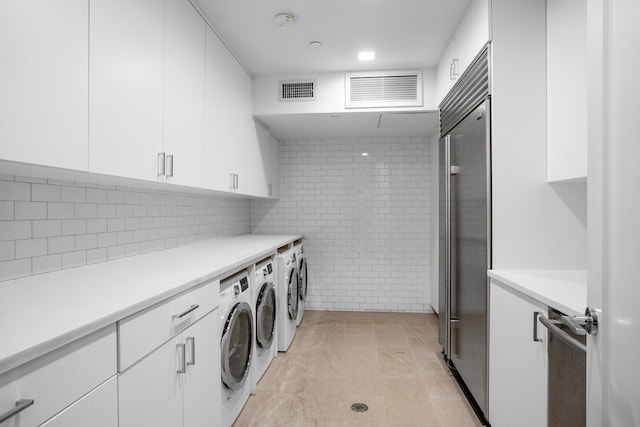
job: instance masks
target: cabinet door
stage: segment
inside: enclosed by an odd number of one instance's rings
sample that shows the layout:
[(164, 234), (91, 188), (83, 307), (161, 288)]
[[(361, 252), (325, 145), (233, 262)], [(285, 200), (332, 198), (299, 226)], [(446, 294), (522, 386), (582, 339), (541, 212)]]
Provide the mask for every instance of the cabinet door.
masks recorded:
[(541, 341), (534, 341), (534, 312), (540, 312), (547, 317), (547, 310), (545, 306), (523, 295), (517, 294), (492, 280), (490, 287), (490, 314), (489, 413), (491, 425), (496, 427), (521, 426), (539, 427), (547, 425), (547, 361), (546, 328), (537, 322), (537, 336)]
[(91, 29), (89, 70), (90, 82), (89, 170), (93, 172), (149, 180), (157, 180), (157, 153), (162, 151), (162, 111), (163, 23), (164, 10), (162, 1), (152, 0), (91, 0), (90, 21)]
[(186, 346), (187, 360), (187, 370), (184, 380), (184, 427), (215, 426), (220, 425), (220, 361), (219, 326), (219, 312), (214, 310), (182, 333), (182, 337)]
[(547, 160), (547, 178), (549, 182), (565, 180), (585, 179), (587, 174), (587, 3), (579, 0), (547, 0)]
[(57, 415), (42, 425), (42, 427), (83, 427), (87, 426), (98, 427), (118, 427), (117, 386), (117, 377), (115, 376), (86, 395)]
[(183, 381), (182, 374), (176, 373), (182, 362), (181, 350), (177, 345), (182, 343), (181, 337), (178, 336), (164, 344), (148, 356), (132, 367), (119, 375), (119, 427), (155, 426), (160, 427), (174, 427), (183, 425), (183, 405), (182, 401), (183, 391)]
[(8, 0), (0, 2), (0, 56), (2, 63), (0, 70), (0, 158), (9, 160), (81, 170), (87, 170), (88, 94), (88, 2), (84, 0), (36, 0), (30, 1)]
[(198, 187), (202, 187), (204, 182), (204, 139), (205, 83), (205, 22), (193, 7), (188, 0), (165, 0), (164, 90), (164, 151), (169, 155), (173, 155), (173, 177), (168, 177), (165, 182)]
[[(254, 161), (257, 157), (255, 150), (258, 149), (255, 125), (252, 119), (252, 80), (217, 37), (214, 32), (206, 28), (206, 78), (205, 141), (205, 186), (211, 189), (249, 194), (252, 188)], [(229, 173), (238, 174), (238, 189), (230, 189)]]

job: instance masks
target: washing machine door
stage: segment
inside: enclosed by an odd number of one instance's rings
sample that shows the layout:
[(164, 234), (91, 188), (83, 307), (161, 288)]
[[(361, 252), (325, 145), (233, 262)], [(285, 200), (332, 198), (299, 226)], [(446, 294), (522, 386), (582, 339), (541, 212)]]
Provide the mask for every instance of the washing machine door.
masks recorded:
[(251, 306), (246, 302), (241, 302), (234, 305), (228, 314), (222, 331), (221, 342), (221, 376), (223, 384), (228, 388), (232, 390), (237, 390), (242, 387), (247, 377), (250, 367), (253, 338), (253, 320)]
[(287, 287), (288, 293), (287, 301), (288, 307), (288, 313), (291, 319), (297, 319), (298, 312), (299, 296), (299, 276), (297, 268), (293, 268), (290, 273)]
[(306, 258), (302, 258), (299, 271), (299, 294), (301, 300), (306, 300), (307, 296), (307, 265)]
[(258, 347), (265, 349), (269, 348), (272, 344), (274, 336), (276, 320), (276, 298), (275, 287), (273, 283), (264, 283), (259, 292), (256, 302), (256, 340)]

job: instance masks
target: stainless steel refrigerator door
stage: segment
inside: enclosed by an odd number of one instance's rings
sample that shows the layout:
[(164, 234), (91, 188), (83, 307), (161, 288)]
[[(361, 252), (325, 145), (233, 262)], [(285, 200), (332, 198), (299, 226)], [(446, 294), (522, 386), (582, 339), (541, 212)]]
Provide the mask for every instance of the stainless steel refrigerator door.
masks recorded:
[(451, 167), (450, 190), (451, 258), (450, 323), (450, 358), (481, 409), (486, 415), (488, 398), (487, 394), (487, 271), (489, 267), (489, 160), (487, 120), (488, 108), (488, 100), (477, 108), (450, 132), (450, 159)]
[(449, 143), (450, 139), (447, 135), (439, 141), (439, 210), (439, 275), (439, 295), (439, 342), (443, 349), (445, 355), (449, 356), (449, 333), (450, 329), (449, 314), (449, 274), (450, 270), (449, 247), (450, 242), (449, 238), (450, 228), (449, 220), (450, 214), (449, 209), (450, 203), (449, 196), (450, 192)]

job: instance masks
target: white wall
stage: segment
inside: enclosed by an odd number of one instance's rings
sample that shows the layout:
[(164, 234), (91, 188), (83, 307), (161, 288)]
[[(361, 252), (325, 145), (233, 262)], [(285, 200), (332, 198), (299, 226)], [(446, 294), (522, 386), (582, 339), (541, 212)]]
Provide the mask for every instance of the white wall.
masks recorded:
[[(429, 312), (431, 279), (431, 148), (426, 138), (350, 138), (285, 140), (281, 145), (281, 199), (277, 201), (252, 201), (252, 233), (305, 233), (305, 252), (309, 258), (309, 306), (314, 309), (339, 310)], [(367, 157), (360, 156), (363, 151), (369, 153)]]
[[(259, 115), (269, 114), (324, 113), (355, 111), (362, 111), (363, 109), (345, 109), (345, 73), (316, 73), (318, 74), (294, 75), (259, 75), (254, 77), (253, 90), (254, 114)], [(286, 80), (317, 80), (317, 99), (313, 101), (278, 102), (278, 87), (279, 81)], [(424, 106), (418, 107), (386, 108), (364, 109), (366, 111), (431, 111), (437, 109), (435, 101), (435, 69), (422, 69), (423, 91)]]
[(546, 139), (546, 19), (545, 2), (533, 2), (525, 0), (492, 0), (493, 63), (492, 128), (493, 174), (493, 267), (503, 269), (586, 269), (586, 186), (582, 184), (548, 184), (546, 173), (547, 160)]
[(245, 234), (250, 232), (250, 200), (136, 188), (7, 175), (2, 175), (0, 170), (0, 281), (95, 263), (188, 244), (207, 238)]

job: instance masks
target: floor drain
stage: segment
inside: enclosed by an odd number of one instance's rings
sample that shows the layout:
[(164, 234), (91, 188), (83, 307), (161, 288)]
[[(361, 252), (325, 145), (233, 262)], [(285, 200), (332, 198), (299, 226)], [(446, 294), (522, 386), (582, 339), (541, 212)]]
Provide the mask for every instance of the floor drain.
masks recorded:
[(355, 403), (351, 405), (351, 410), (355, 412), (359, 412), (360, 413), (365, 412), (368, 410), (368, 406), (366, 404), (362, 403)]

